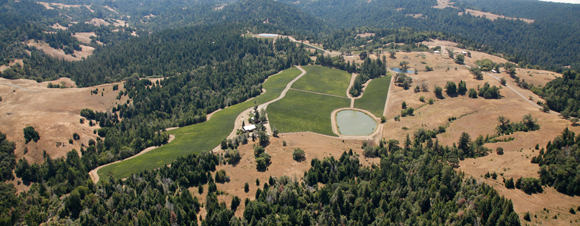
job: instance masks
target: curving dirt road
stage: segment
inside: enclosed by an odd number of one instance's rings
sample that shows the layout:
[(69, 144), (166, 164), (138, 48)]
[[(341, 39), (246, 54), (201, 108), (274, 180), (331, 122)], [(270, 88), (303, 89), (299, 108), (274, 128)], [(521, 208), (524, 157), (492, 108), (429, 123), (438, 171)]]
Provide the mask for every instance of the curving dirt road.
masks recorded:
[[(295, 82), (307, 73), (306, 72), (303, 68), (299, 67), (301, 66), (296, 66), (302, 73), (295, 78), (286, 85), (285, 89), (281, 92), (280, 96), (272, 100), (262, 104), (258, 106), (259, 111), (260, 110), (265, 109), (269, 106), (268, 105), (281, 99), (285, 97), (286, 94), (293, 84)], [(236, 120), (235, 118), (234, 128), (230, 134), (228, 135), (227, 139), (232, 139), (236, 137), (237, 135), (236, 133), (239, 128), (241, 128), (244, 121), (244, 116), (250, 115), (249, 114), (252, 110), (253, 112), (253, 107), (252, 107), (245, 110), (237, 116)], [(213, 149), (212, 152), (216, 153), (221, 151), (221, 148), (219, 144), (218, 146)], [(271, 128), (269, 123), (264, 124), (265, 128), (266, 126), (266, 131), (271, 133)]]
[[(102, 168), (113, 164), (118, 163), (123, 161), (128, 160), (148, 152), (153, 150), (159, 147), (160, 146), (153, 146), (145, 149), (139, 153), (128, 158), (103, 165), (100, 166), (90, 171), (89, 174), (90, 177), (95, 184), (100, 180), (99, 176), (97, 172)], [(172, 141), (175, 137), (175, 136), (170, 134), (169, 137), (168, 143)], [(167, 130), (170, 130), (178, 128), (179, 127), (174, 127), (170, 128), (165, 129)]]

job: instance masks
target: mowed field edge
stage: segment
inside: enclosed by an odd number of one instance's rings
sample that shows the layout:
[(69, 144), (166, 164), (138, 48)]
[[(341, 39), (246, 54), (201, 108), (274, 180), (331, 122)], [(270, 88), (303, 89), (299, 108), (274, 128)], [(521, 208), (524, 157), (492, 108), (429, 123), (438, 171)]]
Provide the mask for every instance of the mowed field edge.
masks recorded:
[(272, 127), (276, 127), (279, 131), (284, 133), (289, 132), (303, 132), (308, 131), (333, 136), (338, 136), (332, 132), (331, 114), (335, 109), (349, 107), (350, 105), (350, 99), (311, 93), (294, 90), (289, 90), (285, 97), (279, 101), (269, 105), (268, 110), (268, 117)]
[(316, 92), (341, 96), (347, 97), (346, 92), (350, 83), (350, 80), (352, 75), (345, 71), (315, 65), (302, 67), (308, 72), (301, 78), (292, 85), (292, 88), (297, 89)]
[(270, 101), (278, 97), (284, 89), (287, 84), (302, 72), (296, 68), (290, 68), (276, 75), (270, 76), (262, 86), (266, 92), (251, 100), (228, 107), (214, 114), (209, 121), (172, 130), (167, 133), (177, 136), (172, 142), (137, 157), (104, 167), (97, 172), (101, 180), (107, 179), (110, 174), (117, 178), (124, 178), (136, 173), (146, 170), (152, 170), (169, 164), (179, 157), (194, 153), (198, 153), (205, 150), (208, 151), (219, 145), (222, 140), (227, 137), (234, 128), (234, 122), (237, 116), (243, 111), (253, 106), (254, 102), (260, 104)]
[(390, 89), (391, 76), (385, 76), (372, 80), (365, 89), (363, 95), (360, 99), (355, 99), (354, 107), (357, 108), (367, 110), (374, 114), (377, 117), (382, 117), (383, 113), (389, 89)]

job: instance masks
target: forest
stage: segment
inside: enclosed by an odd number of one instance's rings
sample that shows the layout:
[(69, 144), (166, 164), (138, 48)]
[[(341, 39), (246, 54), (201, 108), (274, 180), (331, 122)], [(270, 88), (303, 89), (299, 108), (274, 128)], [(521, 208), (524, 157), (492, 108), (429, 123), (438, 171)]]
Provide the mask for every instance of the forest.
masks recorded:
[(547, 144), (546, 147), (541, 149), (539, 155), (532, 158), (532, 163), (536, 163), (540, 165), (540, 179), (542, 184), (554, 187), (559, 192), (573, 196), (574, 195), (580, 195), (580, 173), (577, 169), (580, 162), (580, 151), (579, 147), (580, 143), (580, 135), (576, 136), (575, 133), (566, 128), (563, 132), (552, 141)]
[[(222, 183), (228, 176), (215, 170), (217, 165), (228, 164), (221, 156), (203, 152), (197, 155), (193, 154), (177, 159), (171, 166), (136, 174), (123, 181), (112, 177), (95, 185), (86, 174), (87, 162), (84, 155), (80, 160), (76, 152), (70, 152), (66, 159), (48, 160), (39, 168), (46, 179), (33, 184), (30, 191), (16, 196), (12, 184), (0, 184), (0, 194), (3, 198), (0, 204), (0, 221), (5, 224), (25, 223), (30, 225), (43, 222), (49, 217), (58, 216), (58, 223), (72, 222), (85, 225), (136, 224), (163, 224), (198, 225), (198, 220), (204, 225), (316, 225), (343, 224), (356, 225), (379, 224), (451, 224), (520, 225), (519, 216), (514, 212), (512, 202), (499, 195), (493, 188), (472, 178), (466, 178), (463, 173), (456, 173), (448, 162), (460, 150), (477, 144), (466, 135), (461, 138), (458, 147), (443, 147), (423, 132), (417, 132), (411, 141), (408, 137), (401, 148), (396, 140), (382, 141), (376, 148), (381, 159), (380, 164), (369, 167), (362, 166), (358, 157), (351, 149), (338, 158), (313, 159), (302, 181), (284, 176), (277, 178), (272, 177), (257, 190), (253, 201), (248, 199), (244, 201), (245, 209), (242, 218), (234, 217), (234, 211), (242, 201), (237, 197), (233, 197), (232, 206), (227, 206), (216, 198), (223, 192), (216, 189), (216, 183)], [(193, 197), (188, 187), (194, 187), (207, 198), (205, 203), (200, 203), (197, 197)], [(207, 210), (207, 217), (198, 216), (201, 206)], [(474, 157), (480, 154), (466, 152), (464, 157)], [(203, 184), (208, 184), (207, 192), (202, 188)]]

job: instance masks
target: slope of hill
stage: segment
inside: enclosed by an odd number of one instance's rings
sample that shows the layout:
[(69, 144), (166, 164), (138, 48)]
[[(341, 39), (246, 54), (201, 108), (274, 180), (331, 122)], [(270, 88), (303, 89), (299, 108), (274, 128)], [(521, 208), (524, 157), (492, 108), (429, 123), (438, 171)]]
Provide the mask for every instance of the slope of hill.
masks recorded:
[[(412, 27), (418, 30), (441, 31), (463, 36), (493, 48), (503, 53), (509, 60), (526, 65), (537, 65), (556, 70), (561, 70), (563, 66), (571, 65), (580, 61), (580, 57), (575, 53), (580, 51), (580, 29), (571, 29), (569, 25), (540, 20), (530, 24), (520, 21), (508, 19), (498, 19), (493, 21), (468, 15), (459, 15), (465, 9), (457, 8), (450, 8), (438, 9), (430, 7), (437, 5), (437, 1), (429, 0), (401, 1), (374, 1), (358, 0), (352, 1), (340, 0), (299, 1), (283, 0), (289, 4), (293, 4), (303, 10), (321, 18), (336, 28), (346, 28), (366, 26), (380, 28), (396, 28), (404, 26)], [(566, 20), (580, 21), (578, 17), (573, 15)], [(528, 16), (533, 13), (515, 14), (516, 16)], [(410, 15), (422, 14), (418, 19)]]

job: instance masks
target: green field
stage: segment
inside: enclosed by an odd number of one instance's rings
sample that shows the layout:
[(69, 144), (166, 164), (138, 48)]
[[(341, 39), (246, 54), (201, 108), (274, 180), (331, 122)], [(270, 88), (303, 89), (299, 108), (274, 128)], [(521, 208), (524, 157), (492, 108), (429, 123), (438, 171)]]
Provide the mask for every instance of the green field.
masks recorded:
[(350, 81), (352, 75), (345, 71), (334, 69), (329, 68), (321, 66), (306, 66), (302, 67), (308, 72), (304, 76), (293, 84), (292, 88), (323, 93), (330, 94), (347, 97), (346, 94)]
[(355, 100), (354, 107), (367, 110), (374, 114), (377, 117), (382, 117), (388, 92), (391, 76), (383, 76), (385, 77), (378, 78), (371, 81), (365, 89), (364, 93), (362, 98)]
[(278, 101), (273, 103), (268, 106), (268, 115), (271, 126), (275, 126), (280, 132), (298, 132), (307, 131), (334, 136), (337, 136), (332, 132), (331, 121), (331, 114), (335, 109), (349, 107), (351, 99), (316, 94), (293, 90), (289, 90), (285, 97)]
[(210, 150), (219, 145), (222, 140), (227, 137), (234, 128), (234, 122), (237, 116), (243, 111), (253, 106), (255, 101), (259, 104), (269, 101), (278, 97), (287, 84), (302, 72), (296, 68), (291, 68), (277, 75), (271, 77), (262, 85), (266, 92), (252, 100), (226, 108), (214, 114), (209, 121), (173, 130), (168, 132), (177, 136), (172, 142), (168, 144), (132, 159), (128, 160), (102, 168), (98, 172), (99, 176), (102, 180), (108, 178), (109, 174), (119, 178), (124, 178), (136, 173), (146, 170), (152, 170), (160, 167), (169, 164), (179, 157), (192, 153), (197, 153), (206, 150)]

